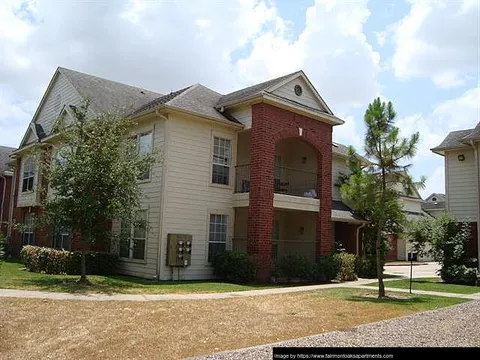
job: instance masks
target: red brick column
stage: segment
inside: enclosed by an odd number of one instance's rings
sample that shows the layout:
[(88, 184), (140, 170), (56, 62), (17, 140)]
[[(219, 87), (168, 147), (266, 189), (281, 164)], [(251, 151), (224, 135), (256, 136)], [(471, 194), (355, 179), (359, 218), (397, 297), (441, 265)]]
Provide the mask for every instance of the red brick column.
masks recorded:
[(333, 248), (333, 241), (331, 237), (332, 163), (332, 125), (319, 121), (264, 103), (252, 105), (252, 120), (250, 160), (250, 182), (247, 253), (254, 255), (264, 266), (258, 276), (259, 280), (268, 280), (270, 272), (271, 244), (273, 217), (274, 212), (273, 205), (274, 190), (273, 192), (275, 145), (278, 141), (289, 138), (297, 138), (308, 143), (317, 150), (318, 172), (317, 191), (320, 202), (320, 210), (318, 214), (317, 229), (317, 256), (330, 253)]
[(332, 172), (331, 131), (330, 133), (329, 152), (325, 149), (317, 154), (317, 170), (318, 174), (317, 181), (317, 191), (320, 202), (320, 210), (318, 214), (317, 223), (316, 256), (317, 258), (323, 255), (327, 255), (331, 253), (333, 249), (334, 241), (332, 238), (332, 222), (331, 217), (332, 195)]
[(271, 246), (273, 219), (274, 214), (273, 203), (274, 191), (273, 187), (274, 177), (274, 166), (275, 144), (273, 134), (270, 132), (268, 115), (264, 108), (263, 104), (259, 104), (252, 107), (252, 132), (250, 160), (250, 180), (247, 243), (247, 252), (254, 256), (258, 267), (257, 276), (257, 280), (262, 281), (267, 281), (270, 279), (271, 267)]

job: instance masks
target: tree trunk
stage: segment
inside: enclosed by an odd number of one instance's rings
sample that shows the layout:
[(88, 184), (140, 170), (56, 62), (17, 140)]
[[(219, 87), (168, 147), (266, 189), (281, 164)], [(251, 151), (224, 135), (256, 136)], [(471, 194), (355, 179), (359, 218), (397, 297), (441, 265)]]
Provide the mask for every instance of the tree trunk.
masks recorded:
[(81, 257), (81, 272), (80, 283), (88, 283), (88, 280), (86, 274), (86, 255), (85, 250), (82, 250)]
[(385, 297), (385, 289), (383, 279), (383, 268), (382, 263), (381, 248), (381, 244), (382, 226), (378, 226), (376, 240), (376, 265), (378, 284), (378, 297), (381, 298)]

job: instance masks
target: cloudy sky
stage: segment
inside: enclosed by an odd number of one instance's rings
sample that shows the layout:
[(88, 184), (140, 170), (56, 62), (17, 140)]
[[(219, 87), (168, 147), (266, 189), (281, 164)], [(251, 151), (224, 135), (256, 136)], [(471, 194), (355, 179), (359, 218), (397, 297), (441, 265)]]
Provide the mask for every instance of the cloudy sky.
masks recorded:
[(224, 93), (300, 69), (304, 70), (319, 92), (336, 114), (346, 120), (345, 124), (334, 129), (334, 141), (355, 145), (361, 152), (364, 131), (363, 116), (366, 107), (376, 95), (393, 102), (398, 114), (397, 124), (405, 136), (420, 130), (421, 141), (412, 172), (415, 177), (428, 176), (427, 186), (421, 193), (444, 192), (443, 158), (430, 152), (430, 148), (439, 144), (449, 131), (474, 127), (480, 120), (479, 60), (480, 6), (478, 0), (419, 1), (303, 0), (260, 0), (170, 1), (110, 0), (84, 1), (0, 0), (0, 145), (18, 146), (56, 67), (61, 66), (161, 92), (167, 92), (195, 83), (200, 83)]

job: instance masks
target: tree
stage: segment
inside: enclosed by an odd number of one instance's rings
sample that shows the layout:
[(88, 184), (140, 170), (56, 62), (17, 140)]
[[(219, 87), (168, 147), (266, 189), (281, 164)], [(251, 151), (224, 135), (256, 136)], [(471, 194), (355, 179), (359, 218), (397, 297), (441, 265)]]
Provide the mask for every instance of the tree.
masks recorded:
[(424, 179), (419, 183), (414, 182), (408, 172), (410, 165), (403, 163), (415, 155), (420, 133), (415, 133), (409, 138), (402, 138), (399, 133), (399, 129), (394, 126), (396, 114), (391, 102), (386, 103), (377, 98), (368, 107), (364, 116), (364, 121), (367, 129), (364, 146), (365, 158), (361, 158), (355, 153), (353, 147), (349, 151), (349, 165), (352, 173), (341, 187), (342, 194), (345, 200), (352, 205), (359, 214), (369, 221), (365, 233), (374, 240), (376, 272), (379, 286), (378, 294), (380, 298), (385, 296), (385, 290), (383, 280), (383, 266), (385, 251), (386, 234), (399, 234), (402, 230), (405, 219), (400, 201), (400, 194), (411, 195), (415, 188), (423, 184)]
[(44, 210), (40, 224), (58, 229), (66, 229), (82, 243), (81, 274), (80, 282), (88, 283), (86, 273), (85, 254), (94, 243), (108, 244), (112, 238), (111, 230), (108, 225), (111, 220), (118, 219), (130, 224), (135, 222), (141, 194), (137, 179), (149, 169), (155, 159), (153, 154), (140, 155), (132, 130), (135, 122), (123, 113), (106, 113), (88, 118), (88, 100), (80, 106), (72, 108), (74, 118), (60, 117), (55, 124), (54, 130), (58, 135), (60, 145), (55, 153), (44, 152), (40, 160), (42, 177), (51, 189), (44, 188), (43, 204)]
[(469, 257), (467, 249), (470, 236), (470, 227), (468, 223), (459, 223), (453, 218), (447, 216), (443, 216), (438, 218), (427, 218), (410, 222), (407, 228), (407, 235), (415, 250), (421, 254), (433, 254), (435, 260), (439, 262), (441, 267), (439, 274), (443, 280), (447, 283), (474, 285), (478, 282), (479, 278), (477, 272), (477, 259)]

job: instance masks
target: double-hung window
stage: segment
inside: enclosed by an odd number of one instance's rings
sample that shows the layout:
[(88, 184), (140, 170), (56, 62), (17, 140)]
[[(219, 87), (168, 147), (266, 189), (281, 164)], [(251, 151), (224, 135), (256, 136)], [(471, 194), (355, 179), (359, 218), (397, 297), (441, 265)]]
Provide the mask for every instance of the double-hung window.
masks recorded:
[(23, 163), (22, 189), (22, 192), (32, 191), (33, 189), (35, 173), (35, 163), (33, 158), (26, 158)]
[(216, 254), (222, 253), (226, 251), (227, 231), (228, 215), (210, 214), (209, 238), (208, 253), (208, 262), (212, 262)]
[(121, 224), (121, 238), (119, 250), (119, 257), (128, 259), (145, 260), (147, 229), (147, 210), (142, 210), (137, 213), (137, 224), (131, 224), (123, 222)]
[(34, 213), (25, 213), (24, 217), (23, 226), (24, 226), (22, 236), (22, 245), (33, 245), (34, 243)]
[(71, 250), (71, 238), (69, 229), (61, 228), (54, 232), (54, 248), (59, 249)]
[[(149, 155), (152, 153), (152, 132), (150, 131), (151, 132), (142, 133), (138, 135), (137, 136), (137, 140), (138, 152), (140, 156), (144, 156)], [(139, 180), (146, 180), (150, 179), (150, 167), (149, 167), (139, 176)]]
[(213, 158), (212, 179), (212, 183), (216, 184), (229, 185), (229, 178), (231, 162), (231, 140), (225, 139), (218, 137), (214, 137)]

